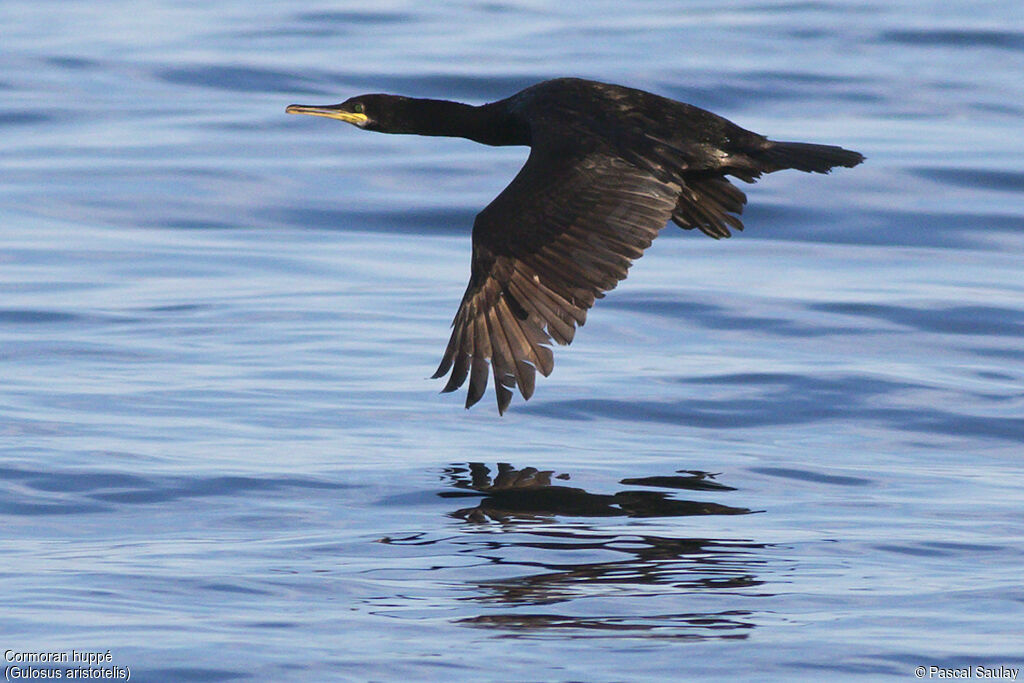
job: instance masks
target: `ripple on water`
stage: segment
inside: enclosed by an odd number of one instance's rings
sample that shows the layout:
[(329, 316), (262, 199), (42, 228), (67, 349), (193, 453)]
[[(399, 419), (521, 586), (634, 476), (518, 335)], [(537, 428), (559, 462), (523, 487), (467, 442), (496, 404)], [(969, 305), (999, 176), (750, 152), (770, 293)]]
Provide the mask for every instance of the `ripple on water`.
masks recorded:
[(156, 70), (154, 76), (172, 85), (213, 88), (234, 92), (264, 93), (275, 92), (284, 95), (309, 91), (309, 80), (290, 72), (247, 66), (205, 64), (188, 67), (172, 67)]
[[(684, 603), (669, 596), (706, 593), (759, 596), (764, 582), (757, 577), (777, 561), (761, 554), (769, 546), (744, 540), (665, 535), (661, 527), (609, 530), (607, 519), (637, 517), (653, 521), (675, 517), (751, 514), (751, 509), (709, 501), (684, 501), (675, 496), (680, 488), (735, 496), (736, 488), (715, 482), (716, 475), (698, 471), (625, 479), (620, 483), (668, 489), (664, 491), (623, 489), (601, 494), (564, 483), (571, 475), (506, 464), (452, 464), (444, 472), (451, 489), (438, 493), (444, 500), (480, 499), (474, 507), (454, 510), (448, 514), (471, 524), (461, 534), (436, 536), (427, 532), (383, 539), (390, 546), (407, 549), (432, 561), (429, 569), (369, 573), (398, 579), (437, 582), (459, 581), (464, 587), (458, 599), (459, 625), (498, 630), (508, 635), (532, 638), (625, 636), (636, 638), (696, 640), (746, 638), (765, 616), (756, 609), (722, 609), (706, 612), (673, 611)], [(504, 531), (499, 544), (487, 530), (494, 524)]]
[(876, 304), (852, 303), (823, 303), (810, 305), (809, 309), (886, 321), (925, 332), (962, 335), (1024, 337), (1024, 310), (993, 306), (937, 306), (932, 308)]
[(294, 477), (204, 476), (137, 476), (118, 471), (107, 472), (19, 468), (1, 468), (0, 473), (4, 483), (0, 490), (0, 510), (11, 515), (40, 515), (109, 512), (137, 505), (153, 505), (206, 497), (236, 497), (286, 495), (303, 489), (341, 491), (350, 487), (342, 483), (322, 479)]
[(911, 170), (918, 176), (946, 185), (957, 187), (1015, 193), (1024, 192), (1024, 172), (1018, 171), (1004, 171), (981, 168), (924, 167)]
[(970, 28), (948, 29), (923, 29), (897, 30), (886, 31), (879, 37), (883, 42), (914, 46), (934, 46), (957, 49), (968, 49), (987, 48), (1002, 50), (1024, 51), (1024, 32), (998, 29), (974, 29)]

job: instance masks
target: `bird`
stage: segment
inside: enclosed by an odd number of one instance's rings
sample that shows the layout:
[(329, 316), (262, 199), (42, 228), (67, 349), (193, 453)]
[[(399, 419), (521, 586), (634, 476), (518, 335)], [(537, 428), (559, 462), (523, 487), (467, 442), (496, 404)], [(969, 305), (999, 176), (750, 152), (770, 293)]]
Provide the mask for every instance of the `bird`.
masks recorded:
[(719, 240), (744, 227), (740, 219), (747, 197), (728, 177), (752, 184), (763, 174), (788, 169), (825, 174), (835, 167), (853, 167), (865, 160), (862, 154), (833, 145), (774, 141), (701, 108), (639, 89), (577, 78), (561, 78), (540, 82), (504, 99), (480, 105), (386, 94), (362, 94), (334, 105), (289, 105), (285, 112), (337, 119), (372, 132), (465, 138), (489, 146), (529, 146), (529, 157), (511, 183), (476, 216), (472, 230), (471, 277), (452, 324), (451, 336), (433, 379), (449, 377), (441, 392), (453, 392), (469, 382), (464, 406), (468, 409), (483, 397), (492, 373), (499, 415), (505, 413), (517, 388), (525, 401), (534, 394), (537, 372), (546, 377), (553, 371), (553, 344), (569, 345), (594, 303), (617, 285), (669, 221)]

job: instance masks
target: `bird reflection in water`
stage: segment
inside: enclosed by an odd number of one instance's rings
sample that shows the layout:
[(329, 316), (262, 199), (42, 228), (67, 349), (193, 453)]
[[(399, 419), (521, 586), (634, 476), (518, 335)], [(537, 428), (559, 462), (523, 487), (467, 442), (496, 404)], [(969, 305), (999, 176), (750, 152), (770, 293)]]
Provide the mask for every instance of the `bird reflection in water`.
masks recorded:
[[(603, 495), (561, 483), (570, 477), (530, 467), (518, 469), (508, 464), (499, 464), (495, 475), (486, 464), (472, 463), (447, 467), (443, 478), (457, 490), (440, 493), (443, 498), (483, 497), (475, 507), (462, 508), (450, 514), (475, 524), (459, 550), (485, 561), (484, 578), (469, 579), (473, 595), (464, 599), (489, 605), (488, 612), (457, 620), (465, 625), (504, 630), (523, 636), (556, 630), (562, 634), (696, 639), (717, 638), (744, 638), (757, 624), (757, 612), (746, 608), (752, 599), (765, 595), (757, 572), (770, 562), (763, 557), (767, 545), (744, 540), (723, 540), (666, 536), (663, 525), (624, 527), (603, 522), (587, 522), (586, 518), (646, 518), (750, 514), (751, 509), (708, 502), (675, 499), (673, 492), (629, 489)], [(736, 491), (703, 471), (682, 471), (675, 474), (623, 479), (628, 486), (725, 493)], [(696, 605), (707, 608), (707, 595), (714, 595), (721, 610), (698, 611)], [(488, 532), (498, 523), (499, 535)]]
[[(453, 466), (445, 471), (455, 487), (474, 491), (485, 496), (476, 507), (455, 511), (453, 515), (471, 521), (483, 522), (489, 519), (503, 521), (513, 517), (538, 517), (562, 515), (593, 517), (665, 517), (715, 514), (720, 515), (749, 514), (752, 510), (705, 502), (675, 500), (668, 493), (656, 491), (623, 491), (612, 494), (594, 494), (579, 488), (552, 484), (553, 471), (540, 471), (532, 467), (518, 470), (508, 463), (498, 463), (498, 474), (492, 479), (490, 469), (482, 463), (469, 463), (467, 467)], [(684, 471), (678, 475), (624, 479), (621, 483), (634, 485), (697, 490), (735, 490), (712, 480), (714, 475), (695, 471)], [(452, 492), (438, 494), (444, 497), (459, 497), (472, 494)], [(568, 475), (558, 475), (555, 479), (569, 479)]]

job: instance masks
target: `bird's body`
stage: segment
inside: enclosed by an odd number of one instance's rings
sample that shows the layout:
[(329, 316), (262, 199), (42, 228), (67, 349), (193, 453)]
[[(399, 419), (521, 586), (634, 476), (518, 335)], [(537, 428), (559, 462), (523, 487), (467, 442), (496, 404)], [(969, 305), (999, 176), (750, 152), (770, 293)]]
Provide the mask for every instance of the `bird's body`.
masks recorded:
[(594, 302), (617, 284), (669, 220), (686, 229), (696, 228), (714, 238), (729, 237), (731, 228), (740, 230), (745, 195), (726, 179), (727, 174), (750, 183), (762, 174), (788, 168), (825, 174), (834, 166), (852, 167), (864, 160), (860, 154), (834, 146), (772, 141), (700, 108), (640, 90), (579, 79), (564, 78), (538, 83), (506, 99), (480, 106), (386, 95), (363, 95), (332, 106), (291, 105), (287, 111), (341, 119), (367, 129), (383, 132), (464, 137), (488, 145), (530, 145), (530, 156), (514, 180), (475, 218), (471, 278), (453, 325), (451, 338), (435, 377), (451, 374), (443, 391), (455, 391), (469, 379), (466, 408), (480, 400), (493, 372), (499, 411), (504, 412), (517, 386), (525, 400), (533, 394), (536, 371), (547, 376), (553, 369), (552, 341), (568, 345)]

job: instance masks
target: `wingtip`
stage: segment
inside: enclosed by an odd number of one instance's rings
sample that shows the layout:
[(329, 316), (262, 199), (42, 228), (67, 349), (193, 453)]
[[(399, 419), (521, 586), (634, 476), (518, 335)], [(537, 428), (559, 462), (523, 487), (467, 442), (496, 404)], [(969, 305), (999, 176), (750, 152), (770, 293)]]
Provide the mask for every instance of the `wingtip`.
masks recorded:
[(439, 379), (446, 375), (451, 368), (453, 360), (450, 356), (446, 354), (436, 370), (430, 377), (432, 379)]
[(510, 404), (513, 394), (510, 390), (503, 385), (499, 383), (496, 387), (497, 407), (498, 405), (499, 415), (503, 415)]

